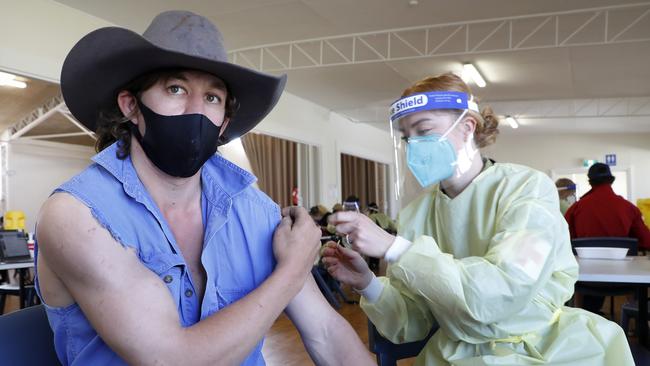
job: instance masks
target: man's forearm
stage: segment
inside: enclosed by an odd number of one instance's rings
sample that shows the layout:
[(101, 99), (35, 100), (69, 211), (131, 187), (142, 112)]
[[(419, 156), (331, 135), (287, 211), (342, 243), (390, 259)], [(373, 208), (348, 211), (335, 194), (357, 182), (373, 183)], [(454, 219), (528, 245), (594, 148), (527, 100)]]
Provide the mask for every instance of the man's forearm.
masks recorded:
[(315, 364), (320, 366), (324, 365), (328, 366), (343, 365), (376, 365), (376, 363), (354, 330), (346, 320), (339, 315), (327, 321), (321, 323), (325, 329), (320, 333), (323, 337), (316, 339), (303, 339), (307, 350)]

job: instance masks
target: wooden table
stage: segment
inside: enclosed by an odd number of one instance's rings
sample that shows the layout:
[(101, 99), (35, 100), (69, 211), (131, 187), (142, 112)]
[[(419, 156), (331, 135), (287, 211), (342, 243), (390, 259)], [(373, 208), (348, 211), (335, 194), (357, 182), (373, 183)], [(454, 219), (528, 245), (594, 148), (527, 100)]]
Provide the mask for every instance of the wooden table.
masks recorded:
[(576, 256), (579, 266), (579, 282), (624, 285), (637, 287), (638, 293), (638, 308), (639, 312), (637, 324), (639, 343), (650, 349), (648, 341), (648, 297), (647, 292), (650, 285), (650, 261), (649, 257), (643, 256), (637, 257), (629, 257), (624, 260), (616, 260), (582, 259)]
[(26, 303), (25, 299), (26, 297), (26, 293), (25, 289), (27, 274), (29, 269), (34, 267), (34, 261), (30, 261), (28, 262), (8, 263), (0, 262), (0, 270), (17, 270), (19, 275), (19, 290), (20, 308), (24, 308)]

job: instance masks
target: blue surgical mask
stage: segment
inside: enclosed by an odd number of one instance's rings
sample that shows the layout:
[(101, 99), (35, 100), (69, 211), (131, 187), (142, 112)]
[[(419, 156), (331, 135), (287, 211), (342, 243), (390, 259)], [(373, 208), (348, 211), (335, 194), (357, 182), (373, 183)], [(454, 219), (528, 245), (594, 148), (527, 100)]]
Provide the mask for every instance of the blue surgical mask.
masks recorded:
[(429, 186), (451, 177), (456, 169), (457, 163), (457, 153), (452, 143), (447, 139), (447, 135), (451, 132), (468, 111), (464, 111), (452, 125), (444, 134), (433, 134), (425, 136), (409, 137), (406, 149), (407, 163), (411, 171), (421, 186), (425, 188)]

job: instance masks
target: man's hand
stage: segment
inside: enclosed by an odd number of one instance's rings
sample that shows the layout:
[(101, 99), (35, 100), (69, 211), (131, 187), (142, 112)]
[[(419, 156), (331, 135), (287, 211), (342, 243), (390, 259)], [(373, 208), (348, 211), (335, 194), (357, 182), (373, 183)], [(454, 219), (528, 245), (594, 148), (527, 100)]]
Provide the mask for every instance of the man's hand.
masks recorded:
[(315, 224), (305, 209), (301, 207), (287, 207), (282, 210), (282, 219), (274, 234), (273, 245), (274, 252), (277, 262), (277, 269), (290, 271), (297, 279), (304, 280), (310, 272), (314, 263), (317, 254), (320, 247), (320, 241), (321, 231)]
[(362, 214), (355, 212), (339, 212), (329, 217), (329, 222), (336, 226), (336, 231), (341, 234), (348, 235), (348, 241), (352, 244), (352, 248), (362, 254), (372, 257), (379, 258), (383, 258), (395, 239), (396, 238), (378, 226), (368, 217)]
[(329, 273), (338, 280), (359, 290), (366, 288), (372, 279), (373, 275), (365, 261), (358, 252), (342, 247), (334, 242), (328, 242), (322, 251), (322, 261), (325, 265)]

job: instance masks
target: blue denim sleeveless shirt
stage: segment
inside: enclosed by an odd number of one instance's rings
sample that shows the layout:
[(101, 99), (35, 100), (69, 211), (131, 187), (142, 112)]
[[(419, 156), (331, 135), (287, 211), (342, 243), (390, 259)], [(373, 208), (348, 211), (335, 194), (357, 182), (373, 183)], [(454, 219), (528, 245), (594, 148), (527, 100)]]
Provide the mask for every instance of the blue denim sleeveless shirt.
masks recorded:
[[(189, 270), (175, 240), (168, 224), (138, 177), (129, 156), (123, 160), (117, 159), (115, 143), (93, 157), (93, 164), (54, 191), (69, 193), (90, 208), (94, 217), (121, 245), (134, 248), (142, 264), (164, 280), (176, 304), (182, 326), (190, 326), (245, 296), (263, 282), (271, 273), (275, 265), (272, 244), (273, 233), (280, 219), (279, 207), (263, 193), (251, 186), (256, 177), (216, 154), (206, 163), (201, 170), (204, 220), (204, 240), (201, 258), (207, 277), (204, 297), (202, 302), (197, 298)], [(64, 308), (46, 307), (48, 318), (53, 331), (56, 352), (63, 365), (124, 365), (124, 361), (107, 346), (92, 327), (76, 303)], [(263, 365), (262, 340), (246, 359), (243, 365)]]

